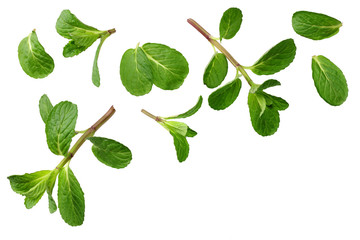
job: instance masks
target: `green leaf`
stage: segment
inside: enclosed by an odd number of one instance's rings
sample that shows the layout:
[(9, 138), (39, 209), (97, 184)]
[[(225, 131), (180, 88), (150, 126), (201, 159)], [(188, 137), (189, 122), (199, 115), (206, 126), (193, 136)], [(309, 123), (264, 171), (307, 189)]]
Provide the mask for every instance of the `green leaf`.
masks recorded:
[(151, 64), (149, 60), (144, 52), (138, 45), (135, 49), (129, 49), (123, 54), (120, 65), (120, 74), (121, 80), (127, 91), (133, 95), (138, 96), (144, 95), (150, 92), (152, 88), (153, 82), (153, 74)]
[(228, 83), (222, 87), (211, 93), (208, 99), (209, 106), (215, 110), (223, 110), (230, 106), (237, 98), (239, 94), (242, 84), (240, 79), (236, 77), (236, 79)]
[(52, 171), (51, 172), (48, 179), (47, 180), (46, 185), (46, 189), (48, 196), (49, 205), (49, 209), (50, 213), (52, 213), (56, 212), (57, 208), (57, 205), (53, 197), (52, 196), (53, 189), (55, 185), (56, 179), (58, 175), (60, 170), (56, 168)]
[(92, 137), (88, 138), (93, 144), (92, 149), (93, 153), (98, 160), (106, 165), (117, 169), (126, 167), (130, 162), (132, 158), (132, 154), (129, 148), (122, 144), (114, 140), (100, 137)]
[(21, 41), (18, 47), (18, 58), (21, 66), (24, 72), (31, 77), (36, 78), (46, 78), (49, 74), (53, 72), (54, 66), (54, 62), (51, 56), (46, 52), (44, 48), (40, 43), (37, 37), (35, 30), (33, 30), (30, 34)]
[(286, 110), (289, 106), (289, 104), (283, 99), (279, 97), (274, 96), (264, 92), (262, 92), (261, 95), (265, 98), (267, 107), (273, 108), (280, 111), (281, 110)]
[(71, 142), (72, 138), (75, 134), (75, 128), (77, 117), (77, 106), (68, 101), (64, 101), (56, 105), (51, 111), (49, 115), (47, 120), (45, 129), (47, 140), (48, 146), (51, 151), (52, 152), (57, 155), (61, 155), (65, 156), (69, 149)]
[(53, 106), (48, 97), (45, 93), (40, 99), (39, 102), (39, 109), (41, 117), (44, 123), (46, 124), (48, 117), (50, 113), (53, 108)]
[(188, 128), (186, 133), (186, 137), (193, 137), (197, 135), (197, 132), (192, 129), (189, 127)]
[(258, 75), (270, 75), (280, 71), (284, 69), (289, 66), (295, 57), (296, 51), (296, 47), (293, 39), (287, 39), (282, 41), (273, 47), (267, 52), (252, 66), (247, 68), (253, 72)]
[(203, 100), (202, 96), (200, 96), (197, 102), (194, 107), (193, 107), (184, 113), (173, 116), (163, 118), (165, 119), (173, 119), (186, 118), (191, 116), (195, 114), (201, 107)]
[(74, 44), (78, 46), (88, 47), (92, 45), (100, 36), (105, 31), (100, 31), (93, 27), (87, 25), (83, 23), (73, 14), (68, 10), (63, 10), (57, 20), (56, 25), (56, 29), (59, 34), (64, 37), (68, 39), (72, 39)]
[(66, 57), (66, 58), (75, 56), (86, 50), (89, 47), (87, 46), (79, 46), (75, 44), (74, 40), (70, 40), (67, 45), (66, 44), (63, 50), (63, 56)]
[(173, 133), (175, 133), (181, 135), (185, 137), (186, 136), (188, 131), (188, 127), (185, 123), (174, 121), (162, 121), (164, 122), (159, 122), (164, 128)]
[(343, 24), (338, 20), (329, 16), (323, 14), (305, 11), (299, 11), (294, 13), (292, 19), (292, 25), (295, 32), (300, 35), (307, 38), (315, 40), (319, 40), (331, 37), (338, 33), (339, 29)]
[(18, 175), (13, 175), (8, 177), (11, 187), (13, 191), (24, 196), (25, 196), (25, 205), (27, 209), (29, 209), (36, 205), (43, 195), (46, 189), (46, 182), (50, 175), (51, 171), (49, 170), (44, 170), (36, 172), (30, 174)]
[(182, 54), (176, 50), (162, 44), (152, 43), (146, 43), (141, 47), (144, 52), (149, 60), (151, 64), (153, 72), (153, 83), (158, 87), (164, 90), (173, 90), (179, 88), (183, 83), (189, 72), (188, 62)]
[(347, 98), (348, 94), (348, 88), (346, 80), (344, 75), (341, 70), (332, 62), (327, 58), (323, 56), (319, 55), (320, 56), (313, 56), (312, 61), (312, 75), (314, 82), (316, 88), (320, 96), (329, 104), (334, 106), (338, 106), (345, 102)]
[(274, 79), (269, 79), (271, 80), (267, 80), (263, 83), (257, 88), (257, 91), (262, 91), (268, 88), (281, 85), (280, 82)]
[(100, 43), (97, 49), (95, 56), (93, 65), (92, 80), (93, 84), (98, 87), (100, 86), (100, 76), (97, 61), (98, 63), (98, 59), (101, 48), (104, 42), (109, 35), (110, 37), (110, 34), (106, 34), (108, 35), (105, 35), (101, 38)]
[(58, 181), (58, 198), (59, 210), (62, 217), (64, 221), (68, 224), (72, 226), (78, 226), (82, 224), (84, 220), (85, 209), (85, 205), (84, 194), (78, 181), (74, 175), (68, 164), (60, 170)]
[(209, 88), (214, 88), (220, 85), (225, 78), (227, 74), (228, 70), (228, 63), (225, 55), (221, 53), (215, 53), (212, 57), (204, 72), (203, 79), (204, 84)]
[(189, 154), (189, 145), (187, 141), (186, 137), (176, 133), (170, 131), (170, 133), (173, 137), (175, 149), (176, 149), (177, 157), (178, 161), (181, 162), (185, 161), (187, 158)]
[(259, 135), (264, 136), (269, 136), (275, 133), (279, 127), (280, 119), (279, 114), (276, 108), (269, 106), (265, 106), (265, 110), (263, 107), (263, 100), (265, 97), (260, 93), (253, 93), (249, 92), (248, 99), (248, 103), (251, 121), (254, 129)]
[(242, 18), (243, 16), (241, 10), (237, 8), (229, 8), (229, 9), (225, 11), (221, 19), (219, 27), (220, 37), (220, 42), (223, 38), (226, 39), (230, 39), (234, 37), (239, 30), (242, 22)]

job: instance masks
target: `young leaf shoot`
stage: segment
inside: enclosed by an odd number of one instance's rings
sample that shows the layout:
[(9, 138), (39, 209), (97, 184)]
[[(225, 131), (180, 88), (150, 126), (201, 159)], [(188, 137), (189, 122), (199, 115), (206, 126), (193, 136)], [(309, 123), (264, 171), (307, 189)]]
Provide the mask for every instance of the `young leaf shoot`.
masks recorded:
[(137, 45), (135, 49), (128, 49), (123, 55), (120, 64), (120, 77), (123, 84), (127, 91), (133, 95), (138, 96), (144, 95), (150, 92), (153, 84), (164, 90), (173, 90), (179, 88), (183, 83), (188, 74), (189, 70), (188, 63), (183, 55), (176, 50), (162, 44), (152, 43), (147, 43), (142, 46)]
[(65, 38), (70, 39), (70, 40), (63, 50), (63, 57), (72, 57), (77, 55), (84, 51), (93, 44), (96, 40), (100, 38), (100, 42), (96, 52), (93, 64), (92, 79), (93, 84), (98, 87), (100, 86), (100, 76), (97, 62), (99, 57), (100, 50), (104, 42), (111, 34), (115, 33), (115, 29), (105, 30), (107, 31), (102, 31), (90, 26), (83, 23), (73, 14), (68, 10), (63, 10), (60, 15), (56, 23), (56, 29), (59, 34)]
[(30, 34), (21, 41), (18, 47), (18, 58), (21, 66), (24, 72), (28, 75), (33, 78), (46, 78), (49, 74), (53, 72), (54, 66), (54, 62), (51, 56), (46, 52), (44, 48), (40, 43), (37, 36), (37, 35), (34, 29)]
[(299, 11), (294, 13), (292, 19), (292, 25), (295, 32), (300, 35), (307, 38), (314, 40), (320, 40), (331, 37), (338, 33), (342, 23), (338, 20), (327, 15), (313, 12), (303, 11)]
[(185, 123), (176, 121), (168, 121), (172, 119), (186, 118), (191, 116), (195, 114), (200, 108), (203, 100), (202, 96), (200, 96), (195, 106), (190, 109), (184, 113), (168, 117), (163, 117), (155, 116), (143, 109), (142, 112), (146, 115), (153, 119), (169, 131), (173, 138), (175, 149), (177, 154), (177, 158), (180, 163), (186, 160), (189, 154), (189, 144), (186, 138), (189, 137), (193, 137), (197, 135), (197, 133), (189, 127)]
[(73, 172), (69, 166), (70, 162), (76, 153), (86, 140), (90, 140), (93, 144), (92, 150), (96, 158), (101, 162), (113, 168), (124, 168), (130, 163), (132, 156), (130, 149), (124, 145), (114, 140), (100, 137), (94, 137), (95, 132), (112, 117), (116, 110), (112, 107), (94, 124), (83, 133), (69, 151), (72, 138), (78, 133), (74, 130), (77, 117), (77, 106), (69, 101), (64, 101), (57, 104), (53, 107), (47, 95), (43, 95), (40, 99), (39, 104), (39, 108), (41, 117), (45, 123), (46, 132), (49, 149), (55, 154), (64, 156), (61, 162), (52, 170), (45, 170), (36, 172), (29, 174), (9, 176), (10, 185), (15, 192), (25, 196), (25, 206), (29, 209), (36, 205), (46, 191), (48, 193), (49, 209), (50, 213), (54, 213), (57, 209), (57, 205), (52, 195), (56, 180), (58, 178), (58, 205), (61, 216), (66, 223), (72, 226), (78, 226), (82, 224), (84, 220), (85, 206), (84, 194), (78, 181)]

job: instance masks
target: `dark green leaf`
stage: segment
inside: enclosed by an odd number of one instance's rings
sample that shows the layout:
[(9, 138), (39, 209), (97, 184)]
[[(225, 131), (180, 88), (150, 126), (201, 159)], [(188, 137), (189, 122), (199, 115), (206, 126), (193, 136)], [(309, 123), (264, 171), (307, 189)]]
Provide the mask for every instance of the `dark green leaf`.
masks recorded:
[(197, 132), (192, 129), (189, 127), (188, 128), (186, 133), (186, 137), (193, 137), (197, 135)]
[(75, 134), (75, 128), (77, 117), (77, 106), (68, 101), (64, 101), (59, 103), (53, 108), (48, 117), (45, 130), (49, 149), (56, 155), (61, 155), (65, 156), (69, 149), (71, 142), (72, 138)]
[(272, 79), (268, 80), (267, 80), (258, 87), (256, 91), (262, 91), (268, 88), (281, 85), (279, 81)]
[(274, 96), (264, 92), (260, 93), (263, 95), (266, 101), (267, 108), (268, 107), (273, 108), (280, 111), (281, 110), (286, 110), (289, 106), (289, 104), (283, 99), (279, 97)]
[(106, 165), (117, 169), (126, 167), (130, 162), (132, 158), (132, 154), (129, 148), (118, 142), (110, 139), (99, 137), (92, 137), (88, 139), (93, 143), (92, 149), (93, 153), (98, 160)]
[(153, 83), (158, 87), (165, 90), (173, 90), (179, 88), (183, 83), (185, 79), (189, 72), (188, 62), (182, 54), (176, 50), (162, 44), (152, 43), (146, 43), (141, 47), (144, 52), (149, 60), (151, 64), (153, 71)]
[(165, 117), (164, 119), (173, 119), (186, 118), (191, 116), (195, 114), (201, 107), (203, 100), (202, 96), (200, 96), (195, 106), (190, 109), (184, 113), (169, 117)]
[(153, 82), (153, 74), (151, 64), (149, 60), (145, 54), (142, 49), (137, 46), (136, 49), (129, 49), (123, 54), (120, 65), (120, 74), (121, 80), (127, 91), (133, 95), (138, 96), (144, 95), (150, 92), (152, 88)]
[(48, 117), (50, 113), (53, 108), (53, 106), (50, 101), (47, 95), (45, 94), (40, 98), (39, 103), (39, 109), (41, 117), (44, 123), (46, 124)]
[(339, 32), (339, 28), (343, 25), (339, 20), (323, 14), (311, 12), (303, 11), (299, 11), (294, 13), (292, 19), (292, 25), (295, 32), (300, 35), (307, 38), (315, 40), (319, 40), (331, 37)]
[(29, 174), (19, 175), (13, 175), (8, 177), (11, 186), (14, 192), (25, 196), (25, 206), (29, 209), (36, 205), (43, 195), (46, 189), (46, 182), (50, 175), (51, 171), (49, 170), (44, 170)]
[(296, 47), (293, 39), (284, 40), (273, 47), (267, 52), (252, 66), (248, 68), (256, 74), (259, 75), (270, 75), (280, 71), (284, 69), (289, 66), (295, 57), (296, 51)]
[(228, 70), (228, 63), (225, 55), (221, 53), (217, 53), (212, 56), (212, 57), (204, 72), (203, 79), (204, 84), (209, 88), (214, 88), (220, 85), (225, 78), (227, 74)]
[(37, 37), (35, 30), (26, 37), (21, 41), (18, 47), (18, 56), (20, 64), (25, 73), (31, 77), (36, 78), (44, 78), (48, 76), (53, 71), (54, 67), (54, 62), (51, 56), (47, 53), (45, 51), (44, 47), (40, 43)]
[(217, 110), (222, 110), (227, 108), (228, 107), (235, 101), (239, 94), (242, 84), (240, 79), (238, 78), (237, 78), (231, 82), (228, 83), (222, 87), (211, 93), (208, 99), (209, 106), (214, 109)]
[(334, 106), (338, 106), (342, 104), (347, 99), (348, 93), (348, 88), (346, 80), (344, 75), (341, 70), (337, 66), (324, 56), (318, 55), (320, 56), (313, 56), (312, 61), (312, 76), (317, 90), (320, 96), (329, 104)]
[(243, 16), (241, 10), (237, 8), (229, 8), (229, 9), (225, 11), (221, 19), (219, 28), (220, 36), (220, 42), (223, 38), (226, 39), (230, 39), (234, 37), (239, 30), (242, 22), (242, 18)]
[(74, 41), (72, 40), (70, 41), (69, 41), (67, 45), (66, 44), (63, 50), (63, 56), (66, 57), (72, 57), (77, 55), (84, 51), (89, 47), (87, 46), (80, 46), (76, 45)]
[(187, 141), (186, 137), (176, 133), (174, 133), (170, 131), (170, 133), (173, 137), (174, 141), (174, 145), (176, 150), (177, 156), (178, 161), (181, 162), (185, 161), (187, 158), (189, 154), (189, 145)]
[(85, 205), (84, 194), (79, 183), (71, 170), (67, 163), (60, 171), (58, 181), (58, 198), (59, 210), (61, 215), (65, 222), (72, 226), (78, 226), (82, 224), (84, 220), (85, 209)]

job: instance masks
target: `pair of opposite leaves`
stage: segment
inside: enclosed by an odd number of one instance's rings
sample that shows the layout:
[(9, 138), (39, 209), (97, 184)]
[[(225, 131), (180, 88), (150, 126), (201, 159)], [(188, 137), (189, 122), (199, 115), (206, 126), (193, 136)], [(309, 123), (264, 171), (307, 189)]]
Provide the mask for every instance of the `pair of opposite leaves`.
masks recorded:
[[(150, 92), (153, 84), (165, 90), (171, 90), (179, 88), (183, 83), (189, 71), (188, 64), (186, 60), (182, 54), (176, 50), (162, 44), (151, 43), (147, 43), (142, 46), (137, 45), (136, 49), (130, 49), (125, 52), (122, 58), (120, 66), (120, 74), (122, 82), (126, 89), (132, 94), (138, 96), (146, 94)], [(70, 40), (63, 50), (64, 57), (72, 57), (77, 55), (84, 51), (100, 38), (100, 42), (95, 55), (92, 74), (92, 81), (95, 86), (100, 86), (100, 76), (97, 62), (101, 48), (104, 42), (116, 29), (112, 29), (105, 31), (101, 31), (95, 28), (82, 23), (77, 17), (68, 10), (63, 10), (56, 23), (56, 30), (62, 36)], [(34, 78), (43, 78), (49, 75), (54, 69), (54, 61), (50, 55), (46, 52), (40, 43), (34, 30), (20, 42), (18, 49), (18, 56), (21, 66), (25, 73)]]

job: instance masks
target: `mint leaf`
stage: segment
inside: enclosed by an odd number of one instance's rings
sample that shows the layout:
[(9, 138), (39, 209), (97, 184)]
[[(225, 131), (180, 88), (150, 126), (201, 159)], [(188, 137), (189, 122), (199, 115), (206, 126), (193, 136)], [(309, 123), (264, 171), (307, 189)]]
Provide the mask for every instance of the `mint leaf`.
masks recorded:
[(100, 85), (100, 76), (97, 61), (98, 63), (99, 54), (102, 46), (107, 37), (111, 35), (109, 34), (102, 36), (99, 45), (96, 52), (93, 64), (92, 81), (95, 86), (99, 87)]
[(24, 196), (25, 196), (25, 205), (27, 209), (29, 209), (36, 205), (43, 195), (46, 189), (46, 183), (48, 178), (51, 172), (50, 170), (44, 170), (36, 172), (30, 174), (18, 175), (13, 175), (8, 177), (11, 187), (13, 191)]
[(52, 152), (57, 155), (61, 155), (65, 156), (69, 150), (72, 138), (75, 134), (75, 128), (77, 117), (77, 106), (68, 101), (64, 101), (56, 105), (51, 111), (49, 115), (47, 120), (45, 129), (47, 140), (48, 146), (51, 151)]
[(296, 47), (293, 39), (287, 39), (282, 41), (273, 47), (267, 52), (252, 66), (247, 68), (253, 72), (258, 75), (270, 75), (280, 71), (284, 69), (289, 66), (295, 57), (296, 51)]
[(39, 109), (41, 117), (44, 123), (46, 124), (48, 117), (50, 113), (53, 108), (53, 106), (48, 97), (45, 93), (40, 99), (39, 102)]
[(173, 119), (186, 118), (191, 116), (197, 112), (201, 107), (203, 100), (202, 96), (200, 96), (197, 102), (194, 107), (193, 107), (184, 113), (173, 116), (163, 118), (165, 119)]
[(144, 52), (149, 60), (151, 64), (153, 75), (152, 82), (158, 87), (164, 90), (173, 90), (179, 88), (183, 83), (185, 79), (189, 72), (188, 62), (182, 54), (176, 50), (162, 44), (152, 43), (146, 43), (141, 47)]
[(92, 149), (93, 153), (98, 160), (106, 165), (117, 169), (126, 167), (130, 162), (132, 158), (132, 154), (129, 148), (122, 144), (114, 140), (100, 137), (92, 137), (88, 138), (93, 144)]
[(186, 133), (186, 137), (193, 137), (197, 135), (197, 132), (192, 129), (189, 127), (188, 128)]
[(215, 53), (212, 57), (204, 72), (203, 79), (204, 84), (209, 88), (214, 88), (220, 85), (225, 78), (227, 74), (228, 70), (228, 64), (227, 59), (225, 55), (221, 53)]
[(46, 78), (49, 74), (53, 72), (54, 66), (54, 62), (51, 56), (46, 52), (44, 48), (40, 43), (37, 37), (35, 30), (33, 30), (30, 34), (21, 41), (18, 47), (18, 58), (21, 66), (24, 72), (28, 75), (33, 78)]
[(164, 128), (173, 133), (175, 133), (181, 135), (185, 137), (187, 134), (189, 128), (188, 127), (185, 123), (174, 121), (162, 121), (164, 122), (159, 122)]
[(51, 172), (48, 179), (47, 180), (46, 185), (46, 189), (48, 196), (49, 205), (49, 209), (50, 213), (52, 213), (56, 212), (57, 208), (57, 205), (53, 197), (52, 196), (53, 189), (55, 185), (56, 180), (60, 170), (56, 168), (52, 171)]
[(240, 79), (236, 77), (236, 79), (228, 83), (222, 87), (211, 93), (208, 99), (209, 106), (215, 110), (223, 110), (230, 106), (237, 98), (239, 94), (242, 84)]
[(170, 131), (170, 133), (173, 137), (175, 149), (176, 149), (177, 157), (178, 161), (181, 162), (185, 161), (187, 158), (189, 154), (189, 145), (185, 136)]
[(268, 88), (281, 85), (280, 82), (274, 79), (271, 79), (267, 80), (263, 83), (257, 88), (257, 91), (262, 91)]
[(123, 54), (120, 65), (120, 74), (121, 80), (123, 84), (127, 91), (133, 95), (137, 96), (141, 96), (146, 94), (150, 92), (152, 88), (153, 80), (153, 73), (150, 61), (149, 60), (144, 52), (138, 45), (135, 49), (129, 49)]
[(294, 13), (292, 19), (292, 25), (295, 32), (300, 35), (307, 38), (314, 40), (321, 40), (333, 36), (339, 32), (339, 28), (343, 25), (340, 21), (327, 15), (313, 12), (303, 11), (299, 11)]
[(314, 82), (316, 88), (320, 96), (329, 104), (334, 106), (338, 106), (345, 102), (347, 98), (348, 94), (348, 88), (347, 83), (345, 77), (340, 68), (339, 68), (332, 62), (327, 58), (321, 55), (317, 56), (312, 56), (312, 75)]
[(230, 39), (234, 37), (239, 30), (242, 22), (242, 18), (243, 16), (241, 10), (237, 8), (230, 8), (224, 12), (220, 22), (219, 28), (220, 36), (220, 42), (223, 38), (226, 39)]
[(68, 164), (67, 163), (60, 171), (58, 179), (58, 198), (59, 210), (62, 217), (64, 221), (68, 224), (72, 226), (78, 226), (82, 224), (84, 220), (85, 209), (85, 205), (84, 194), (78, 181), (74, 175)]
[(289, 106), (289, 104), (283, 99), (279, 97), (274, 96), (264, 92), (261, 92), (262, 96), (264, 97), (266, 101), (266, 105), (269, 107), (273, 108), (277, 110), (286, 110)]
[(86, 50), (89, 46), (80, 46), (76, 45), (74, 41), (72, 40), (68, 42), (69, 43), (65, 45), (63, 49), (63, 56), (66, 57), (66, 58), (75, 56)]

